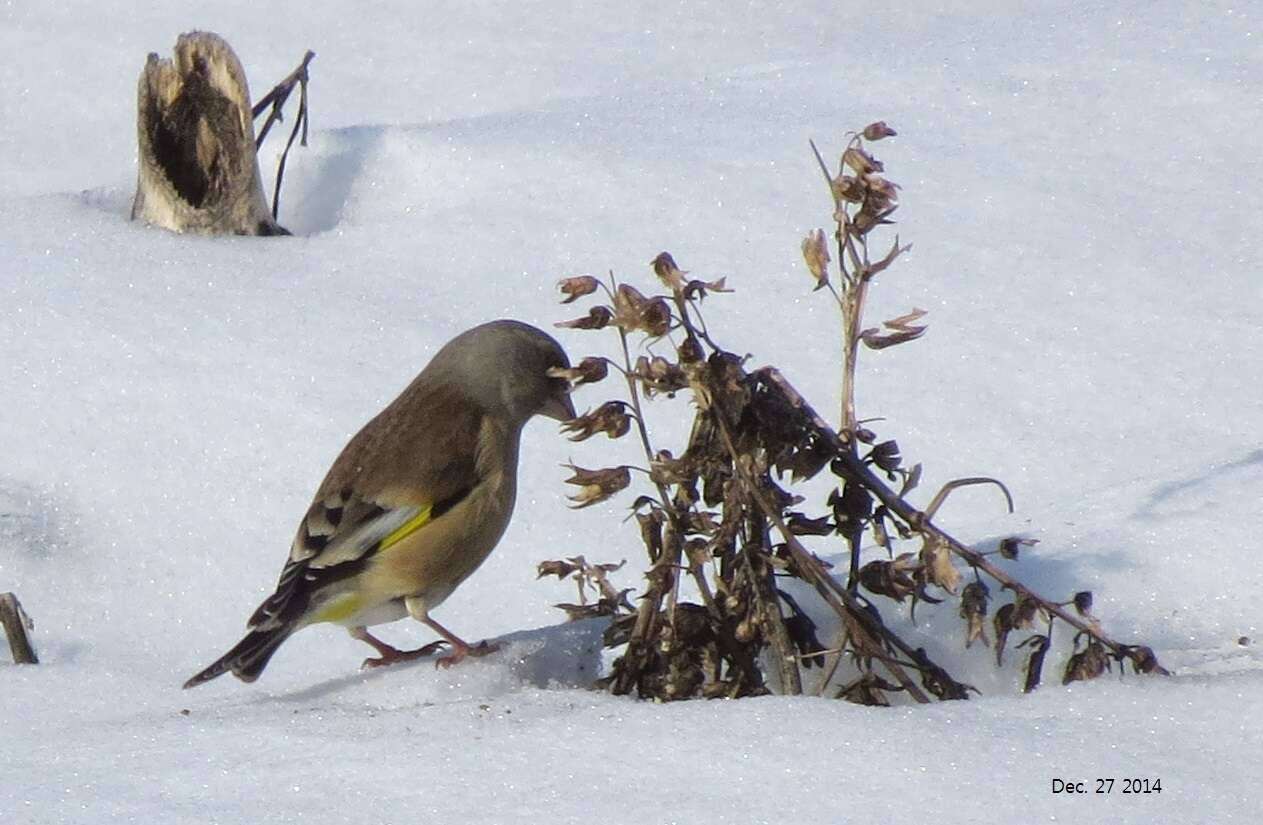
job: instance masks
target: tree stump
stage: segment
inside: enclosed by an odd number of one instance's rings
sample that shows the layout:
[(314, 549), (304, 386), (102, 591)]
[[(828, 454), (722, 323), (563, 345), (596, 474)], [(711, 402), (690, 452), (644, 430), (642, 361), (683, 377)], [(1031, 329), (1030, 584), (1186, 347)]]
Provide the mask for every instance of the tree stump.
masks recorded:
[(210, 32), (189, 32), (178, 37), (172, 60), (150, 53), (138, 82), (138, 183), (131, 216), (173, 231), (212, 235), (286, 235), (291, 234), (276, 223), (268, 207), (260, 179), (250, 98), (244, 69), (226, 40)]
[(33, 624), (22, 608), (15, 595), (11, 592), (0, 594), (0, 622), (4, 628), (15, 663), (22, 664), (38, 664), (38, 659), (27, 635), (27, 631), (33, 628)]

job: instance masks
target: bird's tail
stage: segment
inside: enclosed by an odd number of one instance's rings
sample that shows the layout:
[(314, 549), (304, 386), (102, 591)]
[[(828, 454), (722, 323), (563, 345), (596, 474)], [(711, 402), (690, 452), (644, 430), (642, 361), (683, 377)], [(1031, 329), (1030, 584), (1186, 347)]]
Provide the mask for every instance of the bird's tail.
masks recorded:
[(202, 684), (230, 671), (241, 680), (248, 683), (256, 680), (278, 648), (297, 628), (288, 624), (279, 624), (265, 629), (257, 628), (253, 629), (229, 651), (210, 665), (184, 683), (183, 687), (187, 689)]

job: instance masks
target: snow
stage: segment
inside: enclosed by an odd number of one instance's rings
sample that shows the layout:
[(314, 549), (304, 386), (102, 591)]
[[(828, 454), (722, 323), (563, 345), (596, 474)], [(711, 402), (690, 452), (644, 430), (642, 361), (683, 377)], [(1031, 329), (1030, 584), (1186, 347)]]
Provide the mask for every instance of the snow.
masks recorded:
[[(322, 3), (6, 4), (0, 14), (0, 400), (0, 590), (16, 590), (35, 622), (39, 667), (0, 666), (0, 817), (9, 822), (733, 822), (1254, 821), (1260, 799), (1255, 769), (1263, 729), (1256, 502), (1263, 487), (1260, 251), (1263, 3), (971, 4), (554, 3), (486, 1), (466, 3)], [(983, 474), (1004, 479), (1018, 500), (1013, 516), (983, 487), (954, 494), (937, 521), (981, 547), (1015, 531), (1041, 539), (1012, 569), (1051, 595), (1093, 589), (1096, 613), (1118, 639), (1152, 644), (1173, 678), (1116, 677), (1021, 695), (1015, 666), (996, 672), (983, 649), (961, 652), (954, 605), (928, 611), (916, 637), (984, 692), (970, 702), (880, 710), (807, 697), (653, 706), (587, 689), (602, 665), (598, 624), (560, 625), (571, 585), (533, 580), (537, 561), (581, 553), (596, 561), (642, 558), (620, 502), (575, 513), (565, 507), (561, 462), (611, 463), (632, 445), (568, 444), (546, 420), (527, 427), (518, 515), (496, 554), (435, 616), (467, 637), (507, 640), (505, 652), (440, 673), (425, 663), (360, 674), (365, 648), (335, 628), (312, 628), (290, 639), (255, 686), (225, 678), (190, 693), (178, 685), (234, 642), (279, 570), (300, 513), (338, 449), (458, 330), (503, 315), (546, 326), (581, 313), (556, 305), (555, 279), (585, 271), (649, 283), (648, 261), (663, 248), (704, 278), (727, 276), (736, 293), (707, 300), (707, 320), (730, 347), (779, 366), (826, 413), (837, 409), (838, 320), (801, 265), (799, 239), (830, 216), (808, 137), (833, 156), (850, 130), (880, 117), (901, 135), (874, 147), (903, 191), (899, 233), (915, 247), (877, 283), (870, 319), (930, 309), (924, 340), (863, 358), (859, 410), (925, 469), (924, 498), (946, 479)], [(145, 56), (191, 28), (214, 29), (235, 45), (258, 97), (312, 47), (312, 145), (291, 155), (280, 209), (294, 239), (197, 239), (128, 223), (135, 172), (134, 84)], [(678, 444), (684, 410), (655, 410), (654, 438)], [(572, 358), (609, 347), (599, 334), (561, 332)], [(1162, 779), (1162, 794), (1122, 795), (1123, 778)], [(429, 639), (402, 622), (382, 631), (399, 644)], [(1054, 777), (1086, 782), (1087, 795), (1052, 794)], [(1092, 794), (1096, 777), (1116, 778), (1113, 794)], [(579, 395), (580, 406), (605, 399), (601, 385)], [(280, 139), (261, 158), (270, 176)]]

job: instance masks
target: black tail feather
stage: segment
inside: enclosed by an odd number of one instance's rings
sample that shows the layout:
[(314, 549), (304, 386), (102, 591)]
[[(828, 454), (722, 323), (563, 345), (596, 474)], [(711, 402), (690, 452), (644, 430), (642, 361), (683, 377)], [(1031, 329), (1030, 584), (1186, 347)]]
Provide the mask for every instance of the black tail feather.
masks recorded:
[(280, 645), (292, 634), (294, 628), (286, 626), (277, 626), (264, 630), (254, 629), (223, 656), (184, 683), (183, 687), (187, 689), (202, 684), (230, 671), (241, 680), (248, 683), (256, 680)]

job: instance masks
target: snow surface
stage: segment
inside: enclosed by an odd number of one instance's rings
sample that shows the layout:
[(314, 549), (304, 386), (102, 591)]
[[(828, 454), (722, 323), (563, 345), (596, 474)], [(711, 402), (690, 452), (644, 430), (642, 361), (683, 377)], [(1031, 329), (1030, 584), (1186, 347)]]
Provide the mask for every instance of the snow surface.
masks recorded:
[[(15, 590), (37, 623), (38, 668), (0, 664), (0, 819), (7, 823), (542, 822), (760, 823), (1082, 821), (1257, 822), (1263, 721), (1258, 503), (1263, 485), (1263, 283), (1260, 279), (1263, 7), (1261, 3), (705, 3), (383, 2), (221, 3), (4, 3), (0, 22), (0, 590)], [(436, 615), (464, 635), (507, 640), (504, 653), (441, 673), (425, 663), (362, 674), (355, 669), (368, 650), (335, 628), (309, 629), (290, 640), (255, 686), (225, 678), (190, 693), (178, 685), (232, 643), (279, 570), (299, 516), (336, 451), (458, 330), (503, 315), (546, 326), (573, 314), (555, 303), (557, 276), (610, 270), (648, 284), (648, 261), (663, 248), (704, 278), (727, 276), (736, 293), (707, 302), (707, 319), (729, 345), (782, 368), (826, 412), (837, 409), (837, 319), (800, 264), (799, 239), (830, 216), (808, 137), (834, 155), (849, 130), (883, 117), (901, 134), (876, 148), (903, 191), (899, 233), (916, 247), (877, 284), (870, 318), (930, 309), (925, 340), (864, 358), (859, 408), (927, 470), (922, 496), (954, 476), (993, 474), (1011, 486), (1019, 509), (1009, 517), (989, 489), (958, 492), (938, 521), (983, 546), (1015, 531), (1041, 539), (1014, 569), (1051, 595), (1092, 588), (1098, 616), (1118, 639), (1153, 644), (1172, 679), (1111, 678), (1020, 695), (1016, 668), (994, 671), (985, 648), (962, 652), (951, 603), (910, 632), (984, 692), (971, 702), (883, 710), (806, 697), (654, 706), (585, 689), (602, 665), (598, 624), (560, 625), (570, 585), (534, 581), (535, 562), (575, 554), (630, 563), (624, 586), (638, 586), (639, 549), (620, 502), (575, 513), (565, 509), (561, 462), (612, 463), (625, 445), (569, 444), (544, 420), (527, 428), (518, 515), (498, 552)], [(204, 240), (152, 230), (126, 221), (134, 184), (134, 85), (144, 58), (194, 27), (221, 32), (239, 52), (258, 96), (314, 48), (311, 147), (291, 156), (280, 217), (298, 238)], [(1116, 778), (1113, 794), (1053, 795), (1052, 779)], [(677, 443), (685, 411), (656, 410), (655, 439)], [(559, 332), (572, 357), (605, 350), (601, 335)], [(1162, 780), (1162, 794), (1122, 795), (1125, 777)], [(403, 622), (383, 631), (399, 644), (426, 639)]]

